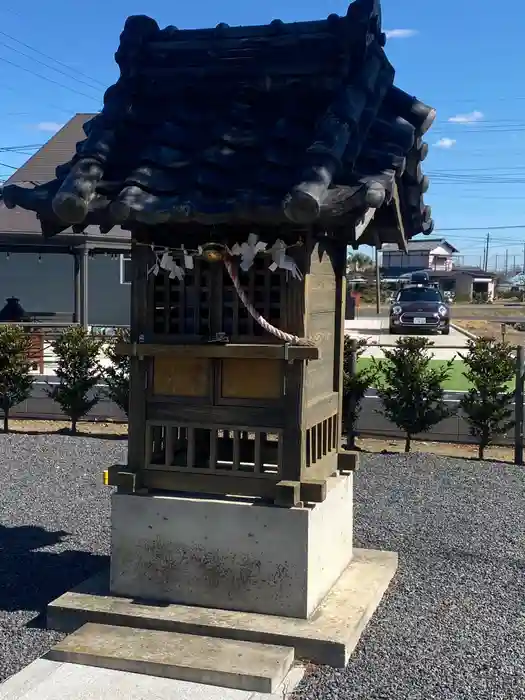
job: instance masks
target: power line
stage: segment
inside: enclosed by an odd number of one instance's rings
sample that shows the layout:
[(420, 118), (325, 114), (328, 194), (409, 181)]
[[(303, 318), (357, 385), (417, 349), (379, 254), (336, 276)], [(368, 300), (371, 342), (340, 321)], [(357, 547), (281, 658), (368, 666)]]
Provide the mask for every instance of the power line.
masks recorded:
[(525, 128), (525, 123), (522, 121), (502, 121), (489, 122), (483, 121), (473, 123), (464, 123), (440, 122), (432, 127), (432, 133), (445, 130), (461, 130), (461, 133), (481, 133), (489, 131), (494, 132), (514, 130), (519, 131)]
[[(513, 127), (509, 127), (505, 126), (500, 128), (495, 127), (493, 128), (465, 128), (461, 133), (462, 136), (471, 136), (479, 134), (488, 134), (522, 133), (525, 129), (525, 126)], [(438, 127), (434, 129), (429, 133), (435, 136), (440, 136), (446, 133), (451, 133), (452, 126), (448, 127)], [(453, 136), (457, 136), (456, 131)]]
[(39, 148), (43, 147), (44, 144), (25, 144), (23, 145), (0, 147), (0, 152), (13, 151), (19, 150), (20, 149)]
[[(37, 63), (66, 77), (71, 80), (72, 79), (87, 86), (91, 89), (95, 90), (99, 90), (99, 88), (78, 77), (70, 75), (65, 71), (50, 65), (49, 64), (34, 57), (27, 53), (10, 46), (4, 42), (0, 42), (0, 44), (8, 49)], [(4, 34), (4, 33), (0, 31), (0, 34)]]
[(34, 155), (34, 152), (30, 152), (19, 150), (12, 150), (14, 151), (10, 151), (10, 153), (14, 153), (20, 155), (22, 155), (30, 157)]
[(494, 226), (475, 227), (447, 228), (437, 228), (434, 230), (435, 232), (442, 231), (483, 231), (504, 230), (525, 229), (525, 222), (524, 224), (518, 225)]
[[(57, 110), (66, 113), (71, 117), (71, 115), (76, 113), (77, 109), (67, 109), (49, 102), (45, 101), (39, 100), (39, 104), (55, 110)], [(12, 86), (2, 82), (0, 82), (0, 87), (10, 91), (16, 94), (22, 94), (27, 98), (27, 90), (23, 90), (20, 88), (16, 88)], [(24, 114), (30, 114), (29, 112)]]
[[(13, 154), (22, 155), (30, 157), (34, 155), (34, 149), (41, 148), (43, 144), (37, 145), (29, 145), (25, 146), (4, 148), (0, 148), (0, 153), (6, 153)], [(32, 149), (31, 152), (28, 152), (28, 149)]]
[(14, 15), (23, 19), (26, 19), (26, 17), (12, 7), (6, 7), (4, 3), (1, 7), (0, 5), (0, 11), (2, 11), (10, 13)]
[[(487, 97), (483, 96), (478, 98), (467, 98), (457, 97), (459, 98), (449, 97), (436, 99), (435, 102), (441, 104), (445, 103), (464, 104), (472, 104), (474, 103), (479, 104), (485, 101)], [(505, 101), (503, 102), (516, 101), (525, 101), (525, 96), (515, 95), (509, 96), (491, 96), (490, 101), (498, 102)]]
[(8, 64), (46, 81), (54, 84), (65, 89), (94, 101), (100, 102), (100, 100), (91, 95), (84, 93), (73, 88), (65, 85), (46, 76), (44, 76), (32, 70), (19, 65), (3, 57), (0, 57), (0, 61), (2, 61)]
[[(487, 196), (481, 193), (476, 195), (474, 194), (461, 194), (461, 200), (486, 201), (523, 201), (523, 196)], [(433, 192), (432, 197), (433, 200), (439, 197), (445, 197), (450, 198), (450, 194), (442, 192), (441, 194), (437, 192)]]
[(433, 126), (434, 129), (437, 125), (446, 125), (453, 128), (466, 129), (468, 128), (473, 129), (481, 127), (508, 126), (524, 126), (524, 121), (522, 115), (518, 118), (499, 118), (489, 119), (484, 116), (480, 117), (466, 114), (467, 115), (462, 115), (462, 121), (457, 121), (458, 116), (450, 117), (446, 119), (438, 118)]
[(74, 68), (63, 62), (43, 52), (3, 31), (0, 31), (0, 35), (4, 36), (12, 41), (21, 45), (39, 55), (50, 60), (63, 67), (86, 78), (92, 82), (95, 83), (104, 88), (107, 87), (102, 82), (89, 76), (78, 69)]
[(512, 171), (517, 170), (522, 170), (525, 174), (525, 166), (494, 166), (496, 167), (472, 168), (448, 168), (445, 170), (440, 170), (428, 171), (427, 174), (440, 174), (444, 173), (471, 172), (493, 172), (496, 170)]

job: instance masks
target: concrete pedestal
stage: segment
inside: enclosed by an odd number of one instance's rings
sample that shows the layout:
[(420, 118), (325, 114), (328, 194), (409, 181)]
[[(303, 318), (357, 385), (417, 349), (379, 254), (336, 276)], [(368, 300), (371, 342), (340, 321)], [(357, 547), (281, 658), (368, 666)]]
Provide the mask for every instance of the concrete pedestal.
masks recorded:
[(258, 505), (251, 502), (152, 495), (114, 494), (112, 504), (112, 546), (110, 588), (112, 594), (130, 598), (306, 619), (312, 614), (350, 563), (352, 555), (353, 501), (353, 475), (333, 477), (325, 502), (310, 507), (289, 509)]

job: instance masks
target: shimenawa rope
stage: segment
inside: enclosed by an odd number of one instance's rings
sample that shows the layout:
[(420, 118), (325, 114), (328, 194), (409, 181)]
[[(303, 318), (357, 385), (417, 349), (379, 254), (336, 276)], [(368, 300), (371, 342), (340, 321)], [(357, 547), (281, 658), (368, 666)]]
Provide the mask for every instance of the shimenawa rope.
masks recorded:
[(223, 262), (239, 298), (249, 313), (258, 324), (266, 331), (285, 342), (297, 345), (304, 345), (311, 346), (312, 344), (308, 339), (299, 337), (282, 331), (271, 324), (257, 311), (249, 300), (245, 292), (242, 287), (231, 259), (225, 258)]

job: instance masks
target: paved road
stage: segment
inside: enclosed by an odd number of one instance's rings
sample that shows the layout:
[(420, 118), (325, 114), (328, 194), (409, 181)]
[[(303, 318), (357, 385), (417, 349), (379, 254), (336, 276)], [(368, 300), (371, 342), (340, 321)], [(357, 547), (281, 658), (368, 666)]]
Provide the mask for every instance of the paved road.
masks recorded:
[[(393, 346), (399, 336), (388, 334), (388, 318), (376, 318), (361, 318), (357, 320), (345, 322), (345, 331), (347, 335), (354, 335), (358, 337), (366, 337), (369, 341), (369, 347), (363, 356), (374, 357), (382, 357), (383, 353), (380, 346)], [(451, 329), (449, 336), (427, 334), (421, 337), (429, 338), (434, 344), (437, 349), (433, 352), (435, 359), (446, 360), (456, 357), (458, 352), (465, 348), (468, 338), (457, 330)]]

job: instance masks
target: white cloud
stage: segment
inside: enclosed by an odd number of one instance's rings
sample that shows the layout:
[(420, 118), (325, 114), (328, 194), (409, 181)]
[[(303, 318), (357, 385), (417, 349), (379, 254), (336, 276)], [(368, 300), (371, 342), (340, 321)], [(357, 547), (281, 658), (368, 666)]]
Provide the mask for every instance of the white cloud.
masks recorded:
[(393, 29), (391, 30), (386, 30), (385, 32), (387, 39), (403, 39), (410, 38), (417, 35), (418, 31), (414, 29)]
[(60, 130), (64, 126), (62, 123), (54, 122), (41, 122), (36, 125), (36, 129), (40, 131), (48, 132), (52, 132), (54, 133)]
[(463, 114), (458, 114), (449, 118), (448, 120), (450, 123), (465, 124), (469, 124), (478, 122), (484, 119), (484, 114), (480, 111), (476, 110), (469, 113)]
[(446, 137), (444, 137), (440, 139), (433, 145), (436, 147), (443, 149), (450, 149), (456, 145), (457, 141), (453, 139)]

